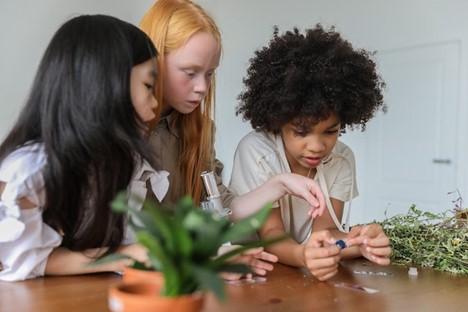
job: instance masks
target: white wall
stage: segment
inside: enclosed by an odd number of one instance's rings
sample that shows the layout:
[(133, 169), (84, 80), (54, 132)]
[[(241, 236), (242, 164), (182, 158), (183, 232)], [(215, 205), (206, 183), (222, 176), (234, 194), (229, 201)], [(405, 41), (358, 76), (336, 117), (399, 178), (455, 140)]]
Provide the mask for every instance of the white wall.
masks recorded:
[(15, 1), (9, 0), (0, 0), (0, 96), (1, 106), (0, 121), (0, 138), (4, 137), (16, 118), (25, 100), (43, 53), (51, 38), (60, 25), (72, 17), (81, 14), (107, 14), (115, 16), (137, 25), (146, 10), (154, 2), (150, 0), (101, 0), (97, 1), (89, 0), (19, 0)]
[[(468, 65), (467, 61), (468, 49), (468, 0), (398, 0), (386, 1), (364, 0), (196, 0), (212, 14), (222, 31), (224, 46), (224, 53), (218, 73), (217, 105), (217, 155), (225, 164), (224, 179), (228, 182), (232, 166), (232, 159), (237, 142), (250, 130), (250, 125), (242, 122), (241, 118), (235, 116), (236, 97), (242, 89), (242, 79), (253, 51), (267, 43), (272, 34), (273, 25), (278, 25), (281, 32), (295, 26), (302, 28), (313, 26), (317, 21), (327, 25), (335, 24), (338, 30), (356, 46), (368, 49), (382, 51), (397, 47), (416, 46), (438, 41), (455, 40), (461, 42), (460, 99), (459, 115), (453, 118), (458, 124), (458, 160), (466, 159), (468, 144), (466, 136), (468, 115)], [(149, 0), (40, 0), (0, 0), (0, 97), (1, 101), (0, 128), (0, 138), (6, 134), (24, 101), (43, 52), (54, 31), (65, 21), (75, 14), (90, 13), (110, 14), (136, 24), (153, 1)], [(343, 138), (353, 147), (357, 156), (358, 176), (365, 176), (365, 165), (359, 155), (364, 147), (365, 136), (359, 132)], [(468, 197), (468, 164), (460, 163), (458, 181), (463, 196)], [(415, 128), (418, 123), (417, 115), (414, 119)]]

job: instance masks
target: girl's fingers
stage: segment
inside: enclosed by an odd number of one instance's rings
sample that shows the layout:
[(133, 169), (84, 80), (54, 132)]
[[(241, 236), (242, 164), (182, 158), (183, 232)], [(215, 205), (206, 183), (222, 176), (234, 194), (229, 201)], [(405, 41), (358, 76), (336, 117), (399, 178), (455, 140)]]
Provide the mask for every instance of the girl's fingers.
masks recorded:
[(380, 237), (379, 237), (371, 239), (366, 239), (364, 243), (369, 246), (372, 247), (384, 247), (389, 246), (390, 243), (388, 237), (384, 236)]
[(306, 247), (318, 248), (335, 244), (336, 240), (327, 229), (322, 231), (312, 233), (308, 240), (306, 244)]
[(254, 257), (257, 259), (259, 259), (271, 262), (277, 262), (279, 260), (277, 256), (267, 252), (262, 252)]
[(323, 281), (330, 278), (338, 273), (338, 263), (339, 259), (322, 259), (320, 260), (311, 262), (308, 267), (309, 271), (318, 279), (322, 281)]

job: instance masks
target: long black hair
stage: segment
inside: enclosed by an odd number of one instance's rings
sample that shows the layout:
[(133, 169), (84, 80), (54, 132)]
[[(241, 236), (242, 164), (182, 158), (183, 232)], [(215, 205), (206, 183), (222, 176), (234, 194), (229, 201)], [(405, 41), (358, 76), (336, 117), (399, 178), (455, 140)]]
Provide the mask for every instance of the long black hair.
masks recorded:
[(98, 247), (109, 247), (108, 253), (113, 252), (121, 243), (124, 236), (124, 217), (111, 211), (108, 204), (119, 191), (127, 188), (137, 163), (144, 159), (152, 162), (144, 135), (145, 126), (132, 105), (130, 94), (130, 80), (132, 67), (157, 56), (157, 51), (149, 38), (135, 26), (113, 17), (102, 15), (83, 15), (71, 19), (60, 27), (51, 40), (42, 59), (28, 98), (18, 120), (0, 147), (0, 162), (16, 148), (34, 143), (42, 143), (45, 148), (47, 163), (44, 173), (46, 196), (43, 218), (45, 222), (64, 235), (62, 246), (75, 251)]

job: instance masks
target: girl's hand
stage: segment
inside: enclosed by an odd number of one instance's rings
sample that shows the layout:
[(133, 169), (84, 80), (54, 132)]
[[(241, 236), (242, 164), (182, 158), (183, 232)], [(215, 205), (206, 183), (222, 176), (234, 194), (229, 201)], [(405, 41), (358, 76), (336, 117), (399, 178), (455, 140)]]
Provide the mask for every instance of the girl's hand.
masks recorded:
[[(279, 258), (274, 255), (264, 251), (262, 247), (255, 248), (249, 249), (238, 255), (233, 257), (231, 261), (235, 263), (242, 263), (247, 265), (251, 267), (254, 272), (259, 275), (265, 275), (269, 271), (273, 270), (273, 266), (270, 262), (277, 262)], [(243, 274), (232, 273), (226, 272), (220, 275), (224, 280), (237, 280), (241, 278)], [(241, 247), (238, 245), (232, 245), (230, 246), (224, 246), (219, 249), (218, 254), (219, 255), (223, 254), (229, 251)]]
[(118, 248), (117, 252), (121, 254), (124, 254), (131, 257), (133, 259), (140, 262), (150, 264), (147, 253), (147, 249), (143, 245), (136, 243), (126, 245), (122, 245)]
[(306, 177), (297, 174), (291, 173), (286, 173), (279, 176), (283, 183), (286, 189), (288, 194), (303, 198), (305, 200), (310, 204), (311, 208), (309, 214), (313, 218), (315, 218), (322, 215), (326, 206), (325, 202), (325, 198), (323, 194), (322, 190), (319, 184), (315, 181)]
[(363, 226), (356, 226), (352, 227), (350, 232), (347, 236), (346, 241), (349, 246), (357, 246), (362, 256), (373, 262), (374, 262), (380, 265), (387, 265), (391, 263), (389, 257), (391, 253), (390, 241), (379, 224), (370, 224)]
[(303, 253), (304, 258), (307, 269), (311, 272), (311, 274), (319, 280), (324, 281), (332, 277), (338, 273), (338, 266), (341, 259), (341, 248), (335, 245), (336, 240), (333, 238), (328, 230), (324, 230), (317, 232), (313, 232), (304, 246)]

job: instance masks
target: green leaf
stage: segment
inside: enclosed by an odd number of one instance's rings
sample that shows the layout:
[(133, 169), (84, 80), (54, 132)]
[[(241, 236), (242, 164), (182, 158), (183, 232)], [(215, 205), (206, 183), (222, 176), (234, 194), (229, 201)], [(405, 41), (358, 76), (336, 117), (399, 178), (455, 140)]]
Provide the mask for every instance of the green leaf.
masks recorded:
[(154, 203), (147, 201), (143, 204), (144, 211), (134, 215), (140, 216), (140, 221), (145, 224), (152, 223), (152, 225), (146, 228), (151, 229), (151, 233), (160, 239), (160, 240), (164, 245), (168, 252), (177, 254), (177, 244), (174, 232), (174, 222), (167, 212), (163, 211), (161, 207), (156, 206)]
[(207, 259), (216, 254), (219, 247), (225, 242), (221, 240), (223, 233), (229, 225), (229, 220), (215, 219), (211, 213), (198, 209), (190, 212), (185, 218), (183, 222), (184, 227), (190, 231), (193, 242), (193, 255), (194, 259), (198, 259), (202, 258)]
[(130, 208), (127, 204), (128, 199), (127, 198), (127, 193), (125, 192), (119, 192), (114, 200), (110, 202), (111, 209), (117, 212), (122, 212), (120, 213), (128, 212)]
[(195, 206), (193, 201), (190, 196), (184, 196), (179, 202), (176, 207), (174, 211), (175, 211), (175, 218), (182, 220), (180, 219), (182, 219), (190, 212), (197, 209), (197, 207)]
[(92, 262), (88, 265), (93, 266), (97, 266), (99, 265), (117, 261), (124, 260), (132, 260), (136, 261), (131, 257), (129, 256), (124, 254), (114, 253), (115, 254), (110, 254)]
[(173, 259), (169, 258), (163, 248), (161, 243), (158, 238), (154, 237), (150, 233), (146, 232), (137, 232), (136, 235), (138, 242), (139, 242), (148, 249), (149, 253), (158, 259), (161, 265), (161, 272), (163, 273), (165, 281), (162, 291), (162, 296), (175, 296), (179, 294), (180, 285), (180, 281), (179, 272), (177, 268), (172, 261)]
[(153, 254), (149, 252), (148, 253), (148, 257), (151, 263), (153, 270), (160, 271), (162, 270), (162, 266), (160, 260)]
[(227, 232), (223, 234), (222, 240), (223, 242), (235, 241), (243, 238), (259, 229), (263, 225), (267, 218), (272, 208), (272, 204), (267, 204), (260, 210), (251, 216), (243, 220), (237, 222), (232, 225)]
[(200, 210), (192, 210), (184, 217), (182, 222), (184, 227), (190, 230), (195, 230), (204, 226), (205, 225), (205, 221), (203, 212)]
[(176, 250), (179, 255), (184, 258), (189, 258), (193, 250), (193, 245), (191, 236), (187, 229), (182, 226), (184, 225), (178, 222), (173, 222), (172, 226), (173, 226), (172, 233), (173, 231), (175, 246)]
[(184, 260), (177, 266), (180, 273), (179, 275), (181, 280), (181, 283), (180, 294), (190, 294), (194, 292), (200, 288), (200, 284), (196, 276), (193, 271), (193, 267), (192, 262), (187, 260)]
[(160, 237), (162, 236), (161, 230), (155, 222), (153, 217), (149, 211), (132, 211), (128, 221), (130, 226), (135, 232), (142, 230), (150, 232), (153, 235)]
[(221, 301), (225, 301), (226, 297), (224, 285), (224, 281), (220, 278), (218, 274), (206, 268), (194, 265), (193, 264), (192, 268), (195, 275), (200, 283), (202, 289), (209, 290), (213, 292), (217, 298)]
[(152, 271), (156, 270), (159, 271), (158, 269), (153, 266), (154, 267), (148, 267), (145, 263), (137, 261), (135, 261), (131, 267), (140, 270), (148, 271)]
[(239, 263), (226, 263), (226, 264), (219, 266), (217, 269), (218, 272), (223, 272), (236, 273), (243, 274), (252, 273), (253, 271), (251, 267), (245, 264)]

